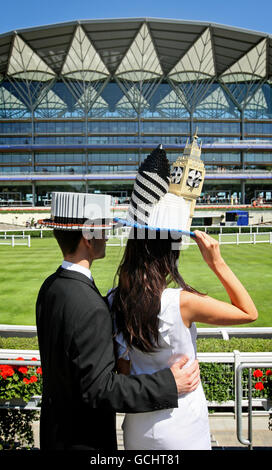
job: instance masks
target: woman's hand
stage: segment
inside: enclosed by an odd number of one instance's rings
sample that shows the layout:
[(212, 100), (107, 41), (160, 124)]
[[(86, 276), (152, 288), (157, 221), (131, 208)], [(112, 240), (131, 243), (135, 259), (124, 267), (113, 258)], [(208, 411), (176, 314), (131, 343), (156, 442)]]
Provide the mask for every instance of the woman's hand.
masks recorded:
[(196, 230), (195, 233), (196, 237), (194, 238), (199, 248), (204, 260), (208, 265), (213, 270), (221, 264), (225, 262), (224, 261), (221, 255), (220, 250), (219, 242), (205, 233), (206, 232)]

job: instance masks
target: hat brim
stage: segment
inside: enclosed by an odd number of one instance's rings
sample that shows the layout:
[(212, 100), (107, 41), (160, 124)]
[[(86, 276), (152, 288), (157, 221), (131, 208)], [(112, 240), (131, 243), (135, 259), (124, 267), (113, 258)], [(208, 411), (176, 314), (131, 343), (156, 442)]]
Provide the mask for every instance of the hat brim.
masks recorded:
[(125, 226), (133, 228), (135, 228), (143, 230), (149, 230), (158, 232), (162, 232), (173, 233), (191, 237), (194, 238), (196, 237), (195, 233), (190, 231), (187, 231), (179, 229), (168, 228), (154, 227), (146, 225), (142, 225), (138, 223), (134, 222), (131, 222), (125, 219), (115, 217), (113, 220), (117, 223), (117, 227)]
[(79, 230), (77, 231), (84, 229), (96, 230), (100, 229), (101, 230), (112, 229), (112, 228), (115, 224), (112, 219), (110, 220), (106, 220), (104, 224), (100, 224), (95, 222), (95, 220), (93, 224), (88, 222), (89, 223), (78, 223), (74, 222), (67, 223), (57, 222), (51, 219), (42, 219), (37, 221), (39, 224), (44, 226), (44, 227), (56, 229), (61, 230)]

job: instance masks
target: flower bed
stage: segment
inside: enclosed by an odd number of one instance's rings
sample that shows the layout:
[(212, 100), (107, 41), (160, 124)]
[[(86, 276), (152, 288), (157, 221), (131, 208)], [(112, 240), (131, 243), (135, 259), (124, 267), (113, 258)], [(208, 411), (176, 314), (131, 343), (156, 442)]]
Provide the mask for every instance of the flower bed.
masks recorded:
[[(21, 365), (5, 365), (0, 365), (0, 401), (8, 401), (15, 398), (19, 398), (27, 402), (29, 401), (32, 396), (41, 394), (42, 376), (42, 371), (40, 367)], [(16, 361), (24, 360), (21, 356)], [(37, 358), (32, 358), (32, 362), (37, 361)]]
[(253, 376), (255, 380), (255, 384), (254, 385), (255, 389), (258, 393), (262, 392), (262, 396), (270, 400), (272, 400), (272, 370), (270, 369), (257, 369), (253, 372)]
[[(41, 367), (37, 367), (33, 364), (38, 358), (32, 357), (33, 365), (10, 365), (8, 364), (0, 365), (0, 405), (7, 406), (26, 404), (34, 395), (41, 395), (42, 379), (42, 371)], [(29, 448), (33, 447), (34, 441), (32, 422), (38, 418), (40, 414), (36, 411), (6, 408), (0, 409), (0, 449), (13, 449), (20, 446), (25, 446)], [(24, 361), (24, 358), (18, 356), (17, 361)]]
[(268, 428), (272, 431), (272, 369), (255, 369), (253, 373), (255, 393), (260, 396), (264, 396), (267, 400), (267, 410), (270, 412), (269, 417)]

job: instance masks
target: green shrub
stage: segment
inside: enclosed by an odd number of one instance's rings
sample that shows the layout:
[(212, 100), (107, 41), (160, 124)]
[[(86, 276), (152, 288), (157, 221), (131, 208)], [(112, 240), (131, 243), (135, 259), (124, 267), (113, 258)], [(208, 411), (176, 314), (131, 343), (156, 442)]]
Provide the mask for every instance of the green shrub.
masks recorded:
[[(218, 338), (201, 338), (197, 339), (197, 352), (231, 352), (238, 349), (241, 352), (272, 352), (272, 339), (254, 338), (242, 338), (232, 337), (228, 341)], [(22, 337), (0, 337), (0, 349), (27, 349), (32, 350), (38, 349), (38, 340), (36, 336), (30, 338)]]
[(272, 339), (254, 338), (240, 338), (234, 337), (227, 340), (220, 339), (214, 338), (199, 338), (197, 341), (197, 348), (198, 352), (233, 352), (234, 350), (238, 350), (241, 352), (272, 352)]
[(205, 393), (206, 399), (211, 402), (214, 401), (220, 403), (224, 402), (228, 400), (234, 400), (234, 384), (233, 365), (218, 363), (200, 363), (200, 370), (203, 388)]
[(22, 337), (0, 337), (0, 349), (6, 349), (31, 350), (35, 350), (39, 349), (37, 336), (35, 336), (30, 338)]

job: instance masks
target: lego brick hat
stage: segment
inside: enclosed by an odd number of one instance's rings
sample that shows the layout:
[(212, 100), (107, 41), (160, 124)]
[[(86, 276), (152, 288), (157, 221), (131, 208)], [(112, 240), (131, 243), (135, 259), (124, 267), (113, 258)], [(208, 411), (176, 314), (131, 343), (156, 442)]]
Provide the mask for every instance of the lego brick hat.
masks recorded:
[(194, 236), (194, 233), (190, 231), (190, 228), (197, 197), (200, 195), (203, 184), (205, 171), (203, 163), (200, 159), (201, 150), (197, 142), (197, 137), (195, 134), (192, 144), (186, 144), (183, 156), (178, 158), (171, 168), (164, 149), (160, 145), (150, 153), (140, 167), (135, 182), (126, 219), (115, 218), (114, 220), (119, 225), (160, 232), (165, 232), (179, 235)]
[(81, 193), (59, 192), (52, 193), (51, 214), (51, 218), (40, 220), (39, 223), (46, 227), (62, 230), (102, 229), (112, 228), (113, 223), (110, 209), (111, 201), (111, 196), (109, 195)]

